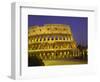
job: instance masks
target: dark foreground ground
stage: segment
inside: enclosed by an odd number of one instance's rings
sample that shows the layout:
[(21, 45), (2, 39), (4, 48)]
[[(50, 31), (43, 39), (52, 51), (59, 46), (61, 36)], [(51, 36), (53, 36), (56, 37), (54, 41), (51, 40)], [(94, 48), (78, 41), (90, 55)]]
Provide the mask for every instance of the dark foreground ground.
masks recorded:
[(65, 59), (61, 60), (61, 59), (56, 60), (58, 59), (53, 60), (55, 59), (51, 60), (53, 59), (49, 60), (43, 60), (35, 56), (31, 56), (33, 57), (29, 57), (28, 60), (28, 65), (29, 67), (38, 66), (47, 66), (60, 65), (69, 65), (82, 64), (87, 64), (88, 63), (87, 58), (83, 59), (84, 58), (79, 58), (69, 59)]

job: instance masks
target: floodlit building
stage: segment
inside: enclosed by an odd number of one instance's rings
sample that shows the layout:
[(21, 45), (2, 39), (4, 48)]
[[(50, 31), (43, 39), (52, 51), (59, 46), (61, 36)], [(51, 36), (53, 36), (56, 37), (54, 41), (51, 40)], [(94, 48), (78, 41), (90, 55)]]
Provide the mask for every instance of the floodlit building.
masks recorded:
[(43, 60), (53, 60), (60, 59), (58, 60), (63, 59), (68, 59), (76, 57), (77, 57), (81, 56), (79, 54), (79, 50), (77, 49), (77, 45), (75, 41), (72, 33), (71, 28), (69, 25), (59, 24), (46, 24), (42, 26), (33, 26), (29, 27), (28, 32), (28, 54), (29, 56), (33, 56), (33, 55), (38, 57), (39, 58)]

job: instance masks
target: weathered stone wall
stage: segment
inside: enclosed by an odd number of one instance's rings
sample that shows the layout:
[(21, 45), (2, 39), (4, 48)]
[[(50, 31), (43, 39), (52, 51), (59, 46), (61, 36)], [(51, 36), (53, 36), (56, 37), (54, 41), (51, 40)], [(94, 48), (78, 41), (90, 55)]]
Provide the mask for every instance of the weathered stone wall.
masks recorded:
[(28, 35), (28, 50), (29, 56), (35, 55), (41, 58), (42, 59), (59, 59), (70, 58), (74, 57), (79, 56), (79, 49), (78, 51), (77, 46), (72, 34), (71, 29), (69, 25), (57, 24), (47, 24), (43, 26), (33, 26), (29, 28)]

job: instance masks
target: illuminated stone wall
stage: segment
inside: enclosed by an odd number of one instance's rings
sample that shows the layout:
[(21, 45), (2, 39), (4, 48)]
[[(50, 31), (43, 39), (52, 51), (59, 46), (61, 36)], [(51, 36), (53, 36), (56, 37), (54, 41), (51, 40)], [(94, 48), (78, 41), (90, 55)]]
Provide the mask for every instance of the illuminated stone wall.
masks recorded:
[(35, 26), (29, 27), (28, 34), (28, 52), (29, 56), (33, 56), (34, 55), (44, 60), (49, 59), (66, 59), (73, 58), (77, 56), (77, 57), (81, 55), (79, 55), (79, 49), (78, 51), (77, 46), (72, 34), (71, 29), (69, 25), (57, 24), (47, 24), (43, 26)]

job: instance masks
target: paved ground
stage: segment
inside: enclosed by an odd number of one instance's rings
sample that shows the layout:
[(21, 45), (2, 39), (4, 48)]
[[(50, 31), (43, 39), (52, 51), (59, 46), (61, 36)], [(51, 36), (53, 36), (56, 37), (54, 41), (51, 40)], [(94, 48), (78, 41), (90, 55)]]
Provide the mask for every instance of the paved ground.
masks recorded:
[(56, 65), (67, 65), (80, 64), (87, 64), (87, 61), (82, 60), (84, 61), (80, 60), (45, 60), (43, 61), (45, 65), (45, 66)]

